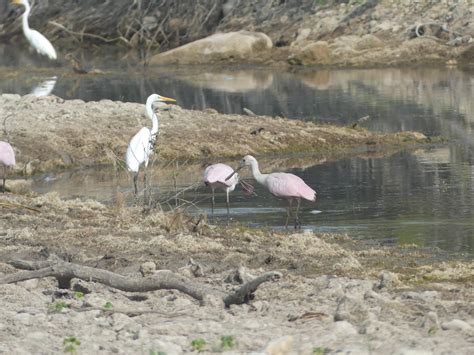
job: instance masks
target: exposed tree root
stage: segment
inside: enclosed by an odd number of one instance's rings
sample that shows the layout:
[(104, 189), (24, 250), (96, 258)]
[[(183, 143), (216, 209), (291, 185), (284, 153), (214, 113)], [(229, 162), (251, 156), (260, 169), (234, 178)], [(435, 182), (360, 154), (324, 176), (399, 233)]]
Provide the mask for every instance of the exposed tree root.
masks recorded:
[(70, 288), (72, 279), (75, 278), (87, 281), (97, 282), (113, 288), (128, 292), (144, 292), (165, 289), (174, 289), (186, 294), (204, 304), (215, 298), (220, 299), (226, 307), (235, 304), (241, 304), (253, 299), (254, 293), (261, 284), (268, 281), (277, 281), (282, 277), (281, 273), (274, 271), (268, 272), (245, 283), (238, 289), (229, 294), (212, 289), (205, 285), (198, 284), (182, 276), (167, 270), (162, 270), (149, 277), (139, 278), (130, 278), (106, 270), (60, 261), (45, 261), (33, 262), (21, 260), (12, 260), (8, 264), (20, 269), (26, 270), (0, 277), (0, 285), (47, 277), (53, 277), (57, 279), (60, 288)]

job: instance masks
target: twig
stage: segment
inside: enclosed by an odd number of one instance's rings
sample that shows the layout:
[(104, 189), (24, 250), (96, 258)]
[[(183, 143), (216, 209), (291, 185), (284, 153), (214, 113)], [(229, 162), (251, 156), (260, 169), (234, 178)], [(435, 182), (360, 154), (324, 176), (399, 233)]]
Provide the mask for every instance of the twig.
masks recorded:
[(80, 32), (76, 32), (68, 29), (64, 26), (61, 24), (54, 21), (49, 21), (49, 24), (59, 28), (68, 33), (75, 36), (79, 36), (82, 42), (82, 40), (84, 36), (91, 38), (99, 39), (100, 40), (106, 43), (109, 43), (118, 41), (122, 41), (126, 44), (129, 45), (129, 41), (125, 38), (121, 36), (114, 38), (108, 39), (102, 36), (94, 34), (86, 33), (82, 31)]

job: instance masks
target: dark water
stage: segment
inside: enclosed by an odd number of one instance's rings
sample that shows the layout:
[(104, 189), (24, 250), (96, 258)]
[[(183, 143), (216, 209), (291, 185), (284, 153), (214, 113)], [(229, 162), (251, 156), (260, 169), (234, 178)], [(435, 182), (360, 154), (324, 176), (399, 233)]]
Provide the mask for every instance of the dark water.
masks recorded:
[[(288, 163), (281, 168), (298, 174), (319, 192), (316, 204), (304, 203), (301, 217), (304, 227), (321, 231), (347, 233), (358, 238), (379, 240), (389, 244), (412, 243), (460, 254), (474, 255), (474, 73), (455, 69), (389, 69), (280, 72), (255, 68), (164, 68), (144, 71), (130, 65), (119, 68), (108, 63), (95, 62), (95, 66), (109, 72), (104, 76), (78, 76), (61, 66), (53, 67), (47, 63), (39, 70), (21, 70), (12, 74), (18, 62), (5, 60), (6, 64), (0, 71), (3, 75), (0, 85), (0, 93), (29, 94), (39, 83), (49, 80), (44, 91), (49, 89), (57, 96), (87, 100), (106, 99), (143, 102), (152, 91), (176, 98), (181, 106), (196, 109), (211, 108), (228, 113), (241, 113), (244, 107), (258, 114), (349, 124), (364, 116), (371, 116), (362, 125), (372, 130), (387, 132), (402, 130), (416, 130), (428, 135), (441, 135), (449, 139), (449, 143), (411, 152), (401, 152), (389, 157), (356, 158), (324, 163), (312, 162), (309, 157), (304, 169), (288, 169), (300, 165)], [(125, 172), (114, 173), (110, 168), (67, 172), (54, 176), (35, 177), (34, 187), (38, 192), (57, 191), (65, 197), (91, 197), (112, 203), (118, 191), (130, 193), (130, 180)], [(281, 228), (284, 222), (286, 202), (273, 197), (257, 186), (258, 197), (248, 198), (237, 192), (231, 195), (231, 218), (246, 224)], [(167, 168), (156, 169), (154, 197), (163, 203), (173, 205), (175, 200), (166, 201), (174, 192), (174, 173), (183, 169)], [(182, 201), (191, 201), (198, 208), (209, 211), (209, 192), (202, 186), (185, 192)], [(178, 189), (198, 183), (203, 166), (188, 166), (188, 173), (177, 175)], [(226, 213), (223, 194), (218, 194), (217, 219), (223, 220)], [(267, 160), (262, 159), (261, 167), (264, 172)]]

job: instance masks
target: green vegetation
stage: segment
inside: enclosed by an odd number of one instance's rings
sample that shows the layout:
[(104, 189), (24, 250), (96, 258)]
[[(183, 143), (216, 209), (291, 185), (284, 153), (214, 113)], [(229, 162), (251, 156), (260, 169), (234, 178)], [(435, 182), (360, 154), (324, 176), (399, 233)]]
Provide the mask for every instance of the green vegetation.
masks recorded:
[(227, 335), (229, 336), (222, 336), (221, 339), (221, 347), (224, 348), (233, 348), (235, 345), (235, 338), (231, 335)]
[(113, 309), (113, 304), (109, 301), (107, 301), (102, 307), (104, 308), (102, 309), (109, 310)]
[(60, 312), (64, 309), (66, 309), (70, 307), (71, 306), (67, 303), (63, 301), (59, 301), (55, 303), (54, 303), (53, 307), (56, 311)]
[(84, 293), (79, 291), (76, 291), (74, 294), (74, 298), (81, 301), (84, 299)]
[(64, 352), (69, 353), (76, 353), (77, 351), (77, 347), (80, 346), (81, 343), (76, 337), (72, 336), (68, 336), (70, 337), (66, 337), (63, 341), (64, 348)]
[(194, 350), (198, 352), (202, 352), (203, 351), (206, 344), (206, 341), (202, 338), (197, 338), (192, 340), (191, 345), (193, 349)]
[(318, 348), (313, 348), (312, 354), (315, 355), (323, 355), (327, 353), (329, 351), (326, 348), (322, 347), (316, 347)]

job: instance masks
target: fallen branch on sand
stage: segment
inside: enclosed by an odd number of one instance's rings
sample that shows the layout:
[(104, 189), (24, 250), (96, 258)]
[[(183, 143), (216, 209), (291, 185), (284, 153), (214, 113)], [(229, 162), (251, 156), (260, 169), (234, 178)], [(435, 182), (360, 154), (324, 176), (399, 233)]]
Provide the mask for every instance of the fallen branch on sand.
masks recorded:
[(254, 298), (254, 293), (261, 284), (268, 281), (277, 281), (282, 277), (281, 273), (274, 271), (265, 273), (245, 283), (238, 289), (228, 294), (221, 291), (212, 289), (205, 285), (198, 284), (182, 276), (167, 270), (158, 271), (151, 276), (140, 278), (131, 278), (109, 271), (62, 261), (47, 261), (33, 262), (21, 260), (13, 260), (8, 263), (19, 269), (26, 270), (0, 277), (0, 285), (47, 277), (53, 277), (57, 279), (60, 288), (69, 289), (73, 278), (100, 283), (116, 289), (128, 292), (144, 292), (165, 289), (174, 289), (186, 294), (197, 300), (202, 304), (206, 304), (217, 298), (227, 307), (233, 304), (243, 304)]

